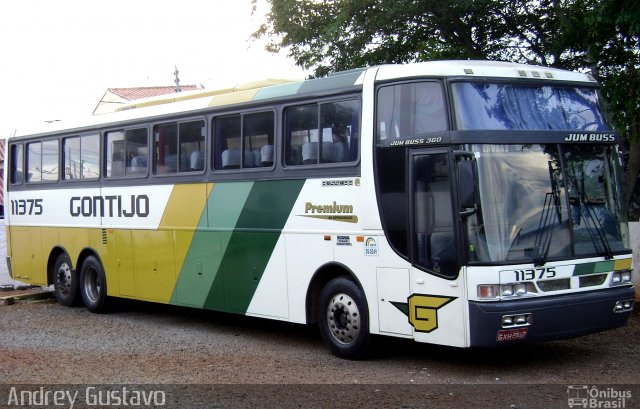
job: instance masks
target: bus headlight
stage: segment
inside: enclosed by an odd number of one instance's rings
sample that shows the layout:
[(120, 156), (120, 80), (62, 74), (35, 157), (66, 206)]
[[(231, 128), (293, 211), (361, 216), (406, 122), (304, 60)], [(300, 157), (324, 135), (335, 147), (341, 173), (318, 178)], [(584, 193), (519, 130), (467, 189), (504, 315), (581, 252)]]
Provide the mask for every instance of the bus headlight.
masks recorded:
[(482, 284), (477, 286), (477, 294), (479, 299), (490, 299), (505, 298), (507, 299), (517, 297), (534, 295), (538, 292), (533, 282), (526, 282), (524, 283), (512, 283), (499, 285), (495, 284)]
[(525, 283), (505, 284), (500, 286), (501, 291), (500, 292), (502, 297), (508, 298), (513, 297), (518, 297), (536, 294), (537, 290), (532, 282), (523, 282)]
[(610, 286), (628, 285), (632, 283), (632, 270), (625, 270), (621, 271), (613, 272), (610, 281)]

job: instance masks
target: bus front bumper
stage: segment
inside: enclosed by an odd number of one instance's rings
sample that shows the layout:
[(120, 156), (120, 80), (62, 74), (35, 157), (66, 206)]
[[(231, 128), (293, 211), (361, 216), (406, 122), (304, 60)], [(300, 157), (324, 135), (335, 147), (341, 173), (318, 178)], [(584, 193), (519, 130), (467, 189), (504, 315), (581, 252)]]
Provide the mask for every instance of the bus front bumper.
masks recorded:
[[(509, 344), (537, 342), (571, 338), (624, 326), (633, 308), (620, 309), (616, 310), (616, 304), (621, 302), (633, 305), (634, 287), (622, 287), (604, 290), (548, 297), (530, 298), (519, 300), (492, 302), (469, 302), (470, 330), (470, 347), (489, 347)], [(517, 324), (518, 320), (525, 323)]]

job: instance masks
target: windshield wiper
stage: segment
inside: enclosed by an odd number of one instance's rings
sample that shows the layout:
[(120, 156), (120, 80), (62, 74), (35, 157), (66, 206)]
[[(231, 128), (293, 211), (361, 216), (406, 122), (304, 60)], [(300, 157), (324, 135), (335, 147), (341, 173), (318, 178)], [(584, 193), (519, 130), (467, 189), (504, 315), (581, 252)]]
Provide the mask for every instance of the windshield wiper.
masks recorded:
[(553, 172), (552, 162), (550, 160), (548, 163), (552, 192), (546, 193), (543, 207), (534, 246), (538, 251), (538, 257), (533, 261), (536, 267), (546, 264), (552, 240), (553, 232), (553, 228), (548, 229), (554, 222), (554, 213), (551, 206), (555, 207), (555, 214), (558, 223), (561, 223), (561, 215), (559, 191), (556, 179)]

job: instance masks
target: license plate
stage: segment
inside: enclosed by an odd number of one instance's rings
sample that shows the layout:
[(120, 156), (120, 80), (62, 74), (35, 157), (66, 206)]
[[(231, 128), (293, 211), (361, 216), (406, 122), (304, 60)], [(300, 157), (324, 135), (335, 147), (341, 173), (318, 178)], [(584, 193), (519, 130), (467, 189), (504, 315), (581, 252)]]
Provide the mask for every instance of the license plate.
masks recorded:
[(517, 329), (499, 330), (497, 333), (496, 341), (499, 342), (523, 340), (526, 336), (528, 332), (528, 328), (515, 328)]

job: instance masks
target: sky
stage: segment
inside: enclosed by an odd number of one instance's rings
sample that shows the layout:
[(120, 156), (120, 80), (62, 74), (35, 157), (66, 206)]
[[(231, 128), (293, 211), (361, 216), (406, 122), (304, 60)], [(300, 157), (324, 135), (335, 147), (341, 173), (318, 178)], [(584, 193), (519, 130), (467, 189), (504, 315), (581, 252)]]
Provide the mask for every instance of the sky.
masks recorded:
[(18, 129), (47, 121), (68, 119), (90, 115), (108, 87), (174, 86), (174, 66), (178, 68), (180, 85), (202, 85), (207, 89), (223, 88), (268, 78), (303, 79), (305, 74), (284, 51), (275, 55), (264, 50), (266, 39), (255, 41), (250, 39), (251, 34), (264, 22), (268, 7), (265, 0), (259, 0), (256, 12), (252, 14), (251, 0), (116, 0), (100, 1), (78, 0), (13, 0), (0, 2), (0, 100), (0, 137), (6, 137)]

